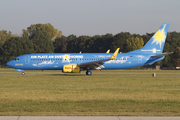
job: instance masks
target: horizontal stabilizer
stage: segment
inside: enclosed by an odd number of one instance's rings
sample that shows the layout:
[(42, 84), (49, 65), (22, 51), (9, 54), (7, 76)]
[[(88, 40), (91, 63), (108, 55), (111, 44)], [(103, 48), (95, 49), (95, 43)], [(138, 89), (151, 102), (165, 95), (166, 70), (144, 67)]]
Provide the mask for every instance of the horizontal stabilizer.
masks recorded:
[(161, 54), (150, 56), (153, 58), (157, 58), (168, 55), (174, 53), (172, 52), (168, 53), (166, 52)]
[(168, 55), (173, 53), (174, 52), (166, 53), (168, 52), (156, 55), (152, 55), (149, 60), (144, 64), (147, 65), (151, 65), (156, 62), (162, 60), (163, 60), (164, 56)]

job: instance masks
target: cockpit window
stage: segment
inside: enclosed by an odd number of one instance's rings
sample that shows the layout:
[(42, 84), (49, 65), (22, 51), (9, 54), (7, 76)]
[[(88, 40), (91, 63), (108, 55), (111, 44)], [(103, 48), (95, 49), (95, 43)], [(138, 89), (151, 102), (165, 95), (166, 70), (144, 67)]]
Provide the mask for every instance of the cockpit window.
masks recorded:
[(15, 61), (18, 61), (20, 59), (18, 58), (14, 58)]

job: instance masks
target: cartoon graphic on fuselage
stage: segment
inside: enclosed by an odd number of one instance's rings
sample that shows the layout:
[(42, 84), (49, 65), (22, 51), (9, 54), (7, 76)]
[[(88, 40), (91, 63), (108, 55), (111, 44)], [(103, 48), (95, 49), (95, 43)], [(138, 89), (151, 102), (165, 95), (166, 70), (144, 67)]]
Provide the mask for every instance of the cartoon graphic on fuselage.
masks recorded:
[(109, 50), (105, 53), (46, 53), (28, 54), (19, 56), (8, 62), (7, 61), (7, 65), (11, 67), (16, 69), (17, 71), (21, 71), (24, 76), (24, 70), (62, 70), (62, 72), (67, 73), (78, 73), (83, 70), (84, 70), (88, 71), (86, 72), (87, 76), (92, 74), (91, 70), (115, 69), (123, 69), (130, 68), (147, 65), (150, 65), (158, 61), (163, 60), (164, 56), (169, 54), (171, 53), (162, 53), (163, 51), (164, 46), (167, 33), (169, 26), (169, 24), (163, 24), (158, 30), (146, 44), (143, 48), (133, 51), (126, 53), (117, 53), (119, 52), (119, 48), (113, 53), (109, 53)]

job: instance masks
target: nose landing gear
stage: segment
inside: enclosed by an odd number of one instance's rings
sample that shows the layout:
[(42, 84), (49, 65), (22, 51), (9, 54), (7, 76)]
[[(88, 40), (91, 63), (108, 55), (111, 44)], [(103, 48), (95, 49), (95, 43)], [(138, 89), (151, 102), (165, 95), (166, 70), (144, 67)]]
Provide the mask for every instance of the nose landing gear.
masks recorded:
[(22, 75), (25, 75), (25, 72), (22, 72)]
[(22, 75), (26, 75), (25, 74), (24, 70), (20, 69), (16, 69), (16, 71), (22, 72)]

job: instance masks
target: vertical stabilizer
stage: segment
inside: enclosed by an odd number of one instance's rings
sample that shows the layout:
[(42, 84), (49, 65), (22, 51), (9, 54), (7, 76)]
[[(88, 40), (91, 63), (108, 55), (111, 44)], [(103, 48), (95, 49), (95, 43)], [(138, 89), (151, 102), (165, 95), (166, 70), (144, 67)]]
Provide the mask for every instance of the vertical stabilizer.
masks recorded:
[(146, 44), (143, 48), (133, 51), (131, 52), (136, 52), (140, 53), (138, 52), (157, 54), (161, 54), (163, 51), (164, 46), (168, 30), (169, 26), (169, 24), (163, 24), (158, 30), (151, 38)]

